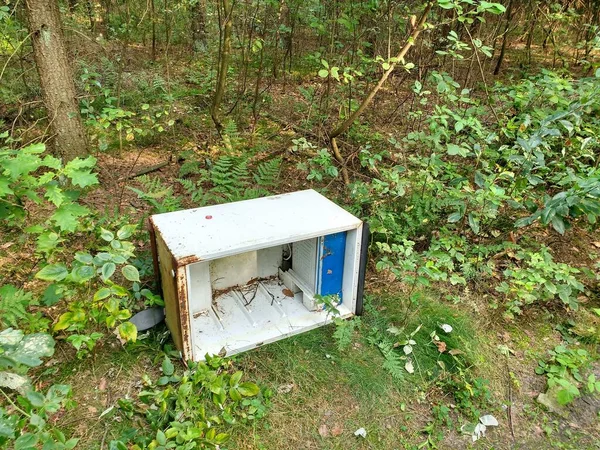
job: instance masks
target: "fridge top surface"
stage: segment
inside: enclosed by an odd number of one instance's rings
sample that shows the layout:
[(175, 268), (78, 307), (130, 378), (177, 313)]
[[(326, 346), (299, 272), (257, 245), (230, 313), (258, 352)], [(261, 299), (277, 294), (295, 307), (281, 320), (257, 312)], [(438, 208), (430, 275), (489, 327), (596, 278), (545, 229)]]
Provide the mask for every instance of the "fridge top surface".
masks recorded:
[(150, 218), (155, 230), (161, 237), (179, 264), (188, 264), (205, 260), (210, 260), (245, 252), (358, 228), (362, 221), (314, 190), (305, 190), (286, 194), (155, 215)]

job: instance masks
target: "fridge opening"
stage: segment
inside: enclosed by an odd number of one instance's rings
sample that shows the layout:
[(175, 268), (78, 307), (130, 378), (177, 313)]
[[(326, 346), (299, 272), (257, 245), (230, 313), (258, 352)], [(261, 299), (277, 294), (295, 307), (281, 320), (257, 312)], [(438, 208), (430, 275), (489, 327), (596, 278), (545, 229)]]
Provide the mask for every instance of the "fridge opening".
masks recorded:
[(339, 317), (352, 316), (354, 308), (353, 301), (358, 234), (356, 230), (280, 245), (188, 265), (187, 272), (193, 358), (200, 361), (207, 354), (231, 355), (324, 325), (335, 317), (331, 310), (326, 307), (322, 297), (326, 296), (339, 312)]

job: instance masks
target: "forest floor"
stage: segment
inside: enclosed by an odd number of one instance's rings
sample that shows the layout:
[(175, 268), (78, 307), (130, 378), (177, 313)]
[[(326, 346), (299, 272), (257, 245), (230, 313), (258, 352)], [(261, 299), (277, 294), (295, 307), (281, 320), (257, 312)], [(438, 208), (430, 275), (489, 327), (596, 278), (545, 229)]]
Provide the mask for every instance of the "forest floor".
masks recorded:
[[(370, 262), (365, 289), (367, 309), (348, 346), (340, 350), (333, 336), (333, 324), (232, 357), (247, 378), (274, 391), (266, 417), (234, 430), (228, 449), (414, 449), (427, 448), (454, 449), (600, 449), (600, 399), (585, 393), (568, 407), (543, 406), (535, 399), (546, 390), (546, 377), (534, 373), (539, 361), (547, 359), (548, 351), (565, 340), (560, 327), (565, 320), (563, 311), (534, 306), (510, 323), (503, 319), (502, 311), (489, 308), (496, 292), (481, 285), (475, 292), (464, 288), (458, 296), (449, 285), (435, 285), (420, 293), (424, 301), (411, 317), (407, 328), (453, 322), (461, 352), (473, 354), (477, 363), (472, 369), (488, 387), (471, 385), (467, 388), (486, 398), (481, 414), (492, 414), (500, 425), (488, 428), (486, 435), (474, 443), (470, 433), (461, 433), (465, 411), (472, 413), (479, 406), (457, 403), (451, 390), (441, 388), (439, 378), (430, 376), (438, 361), (416, 361), (415, 377), (395, 378), (384, 368), (385, 360), (372, 339), (372, 331), (379, 323), (395, 323), (403, 317), (409, 294), (407, 286), (384, 271), (377, 271)], [(73, 347), (58, 336), (57, 351), (38, 373), (37, 386), (42, 387), (61, 382), (71, 385), (78, 408), (52, 416), (56, 424), (80, 438), (80, 449), (104, 449), (133, 425), (146, 426), (136, 415), (130, 417), (119, 410), (119, 399), (136, 397), (143, 388), (142, 375), (159, 376), (159, 366), (171, 339), (164, 324), (140, 336), (137, 342), (123, 347), (113, 338), (100, 341), (91, 356), (78, 360)], [(173, 196), (183, 195), (182, 187), (177, 181), (183, 161), (178, 158), (186, 150), (194, 152), (201, 158), (220, 154), (206, 107), (209, 95), (186, 88), (182, 80), (174, 107), (178, 130), (170, 130), (150, 145), (138, 144), (97, 154), (100, 188), (89, 193), (82, 201), (102, 217), (125, 217), (136, 223), (153, 210), (128, 187), (141, 187), (135, 173), (168, 160), (166, 165), (148, 176), (173, 189)], [(318, 131), (302, 130), (300, 119), (314, 113), (294, 88), (275, 86), (270, 90), (271, 104), (248, 141), (254, 141), (254, 161), (280, 156), (283, 162), (273, 194), (314, 187), (327, 190), (327, 194), (341, 204), (345, 202), (344, 188), (339, 180), (320, 183), (307, 182), (305, 172), (296, 168), (301, 156), (289, 150), (293, 138), (305, 137), (319, 141)], [(575, 230), (565, 237), (543, 229), (534, 238), (551, 248), (556, 261), (591, 267), (600, 257), (600, 234)], [(0, 246), (0, 279), (12, 280), (33, 291), (39, 291), (40, 281), (29, 281), (40, 260), (33, 256), (35, 243), (12, 236)], [(397, 127), (393, 102), (378, 109), (378, 115), (387, 119), (372, 127), (383, 134)], [(149, 242), (135, 241), (137, 254), (149, 256)], [(54, 307), (43, 309), (54, 320), (62, 312)], [(69, 252), (84, 246), (76, 237), (70, 244)], [(357, 160), (350, 158), (349, 169), (359, 169)], [(140, 79), (153, 72), (151, 68), (135, 75)], [(126, 73), (124, 90), (134, 76)], [(365, 437), (354, 435), (362, 427), (367, 432)], [(594, 373), (600, 379), (600, 365), (594, 365)], [(192, 207), (194, 203), (184, 199), (182, 207)], [(186, 78), (173, 70), (171, 76)]]
[[(539, 404), (535, 398), (546, 389), (545, 377), (534, 374), (537, 363), (563, 338), (554, 325), (556, 317), (552, 311), (533, 309), (513, 323), (508, 323), (489, 307), (489, 298), (465, 294), (456, 303), (447, 300), (449, 292), (436, 288), (424, 293), (427, 299), (425, 306), (412, 321), (416, 326), (423, 320), (440, 320), (451, 317), (465, 326), (464, 348), (477, 353), (477, 372), (488, 381), (491, 400), (485, 414), (492, 414), (498, 419), (499, 427), (489, 428), (485, 437), (473, 444), (470, 434), (461, 433), (460, 405), (445, 414), (435, 414), (435, 407), (454, 402), (436, 384), (429, 381), (427, 368), (416, 367), (421, 381), (417, 383), (394, 379), (383, 367), (383, 359), (378, 349), (369, 342), (368, 328), (354, 333), (350, 347), (339, 351), (332, 336), (334, 329), (332, 325), (275, 343), (234, 357), (235, 364), (251, 379), (275, 392), (266, 418), (236, 431), (228, 448), (253, 449), (383, 449), (430, 448), (452, 449), (463, 448), (509, 449), (554, 448), (587, 449), (600, 448), (599, 399), (586, 395), (556, 413)], [(134, 398), (143, 388), (141, 378), (143, 374), (157, 375), (162, 343), (169, 339), (165, 326), (160, 326), (133, 345), (122, 348), (116, 343), (101, 345), (91, 358), (76, 360), (72, 347), (59, 343), (57, 354), (46, 366), (51, 367), (61, 361), (60, 369), (50, 380), (72, 384), (78, 408), (57, 419), (58, 423), (81, 437), (80, 448), (103, 448), (132, 424), (131, 420), (117, 413), (115, 407), (119, 398)], [(119, 198), (123, 213), (137, 219), (149, 210), (130, 190), (123, 188), (123, 178), (143, 167), (148, 167), (165, 160), (165, 153), (145, 149), (139, 159), (134, 153), (100, 157), (99, 173), (103, 188), (90, 194), (86, 200), (98, 210), (113, 211)], [(366, 294), (368, 307), (363, 324), (383, 316), (389, 323), (401, 315), (400, 309), (407, 296), (406, 286), (371, 267), (367, 275)], [(557, 252), (559, 261), (598, 257), (600, 250), (594, 244), (600, 236), (585, 234), (567, 239), (547, 232), (541, 238)], [(177, 176), (178, 164), (174, 162), (154, 173), (168, 185)], [(306, 187), (304, 179), (286, 180), (280, 189), (287, 191)], [(149, 251), (147, 242), (138, 242), (140, 252)], [(366, 429), (366, 438), (354, 435), (358, 428)], [(507, 357), (499, 351), (502, 346), (511, 350)]]

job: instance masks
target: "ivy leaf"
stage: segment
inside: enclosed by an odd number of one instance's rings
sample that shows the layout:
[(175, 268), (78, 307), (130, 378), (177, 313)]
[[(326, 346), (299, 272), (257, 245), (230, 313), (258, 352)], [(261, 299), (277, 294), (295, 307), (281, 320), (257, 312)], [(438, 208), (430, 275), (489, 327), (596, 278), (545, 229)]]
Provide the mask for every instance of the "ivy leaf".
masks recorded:
[(79, 223), (78, 219), (89, 214), (89, 209), (81, 205), (74, 203), (64, 203), (50, 216), (50, 220), (54, 222), (62, 231), (71, 232), (75, 231)]
[(52, 265), (47, 265), (36, 274), (35, 277), (42, 280), (49, 281), (60, 281), (66, 278), (68, 271), (65, 265), (59, 264), (54, 264)]
[(139, 282), (140, 281), (138, 269), (132, 265), (125, 265), (121, 270), (123, 275), (127, 280), (135, 282)]

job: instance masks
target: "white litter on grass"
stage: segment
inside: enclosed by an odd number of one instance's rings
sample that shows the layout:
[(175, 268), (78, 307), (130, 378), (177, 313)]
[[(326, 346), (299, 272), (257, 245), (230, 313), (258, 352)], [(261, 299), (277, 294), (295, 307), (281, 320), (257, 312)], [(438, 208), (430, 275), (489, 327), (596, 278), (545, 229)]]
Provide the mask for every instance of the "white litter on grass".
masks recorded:
[[(474, 428), (471, 435), (473, 443), (474, 442), (483, 437), (484, 437), (487, 429), (487, 427), (498, 426), (499, 424), (497, 420), (494, 416), (490, 415), (485, 415), (479, 418), (479, 422)], [(464, 429), (466, 427), (462, 426), (464, 427), (460, 429)]]
[(475, 428), (472, 435), (472, 441), (474, 442), (481, 438), (485, 436), (486, 428), (486, 426), (480, 423), (478, 423)]
[(366, 438), (367, 433), (365, 429), (361, 427), (362, 428), (357, 429), (354, 433), (355, 436), (360, 436), (364, 438)]
[(492, 415), (484, 415), (479, 419), (482, 424), (486, 426), (498, 426), (499, 424), (496, 418)]
[(444, 332), (448, 333), (452, 332), (453, 329), (451, 325), (447, 324), (443, 324), (439, 326)]

